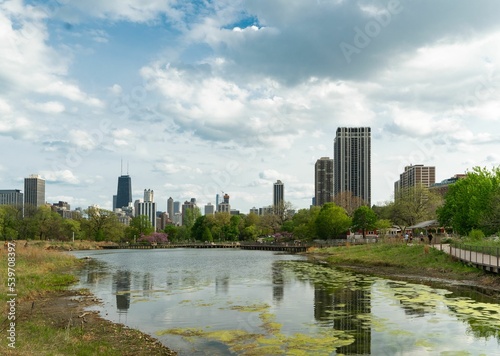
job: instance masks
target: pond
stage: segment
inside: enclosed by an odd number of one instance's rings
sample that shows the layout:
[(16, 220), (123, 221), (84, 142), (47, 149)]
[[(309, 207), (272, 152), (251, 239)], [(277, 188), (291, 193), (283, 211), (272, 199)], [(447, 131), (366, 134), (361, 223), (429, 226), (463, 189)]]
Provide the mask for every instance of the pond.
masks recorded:
[(236, 249), (160, 249), (156, 250), (106, 250), (73, 252), (78, 257), (92, 257), (80, 273), (77, 288), (87, 288), (104, 302), (96, 308), (104, 317), (150, 334), (181, 355), (441, 355), (489, 355), (500, 354), (500, 306), (496, 301), (470, 290), (393, 280), (343, 271), (309, 261), (305, 256), (278, 254), (268, 251), (247, 251)]

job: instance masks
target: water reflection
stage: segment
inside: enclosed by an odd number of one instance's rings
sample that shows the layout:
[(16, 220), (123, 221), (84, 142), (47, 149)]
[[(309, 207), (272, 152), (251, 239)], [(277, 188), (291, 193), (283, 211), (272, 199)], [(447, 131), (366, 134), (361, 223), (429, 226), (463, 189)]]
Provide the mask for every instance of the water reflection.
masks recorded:
[(273, 300), (277, 303), (278, 303), (283, 299), (284, 295), (284, 283), (283, 268), (282, 268), (280, 263), (276, 262), (272, 264), (272, 286), (273, 284), (272, 292)]
[[(154, 335), (158, 331), (175, 328), (200, 329), (199, 338), (186, 343), (178, 336), (163, 333), (160, 339), (172, 348), (176, 344), (180, 355), (202, 354), (205, 347), (219, 345), (221, 349), (216, 354), (225, 355), (244, 354), (245, 343), (254, 350), (271, 345), (286, 354), (306, 340), (316, 347), (324, 347), (317, 354), (369, 355), (374, 354), (435, 354), (465, 350), (471, 354), (484, 348), (487, 354), (500, 353), (499, 340), (500, 307), (491, 301), (478, 302), (471, 293), (464, 297), (443, 287), (409, 283), (344, 272), (304, 261), (301, 257), (281, 256), (250, 251), (200, 251), (134, 251), (135, 263), (131, 263), (120, 254), (95, 255), (97, 259), (109, 262), (105, 269), (102, 263), (89, 264), (82, 272), (80, 283), (114, 307), (109, 312), (109, 318), (121, 321), (120, 316), (127, 315), (125, 323)], [(235, 339), (239, 346), (221, 340), (214, 334), (204, 336), (207, 330), (229, 333), (236, 330), (243, 330), (249, 333), (245, 339)], [(325, 336), (343, 343), (326, 342)], [(230, 340), (227, 333), (223, 340)]]
[(130, 271), (118, 270), (113, 276), (113, 280), (112, 287), (113, 293), (116, 297), (116, 306), (119, 314), (126, 314), (130, 306), (130, 293), (131, 279), (131, 275)]

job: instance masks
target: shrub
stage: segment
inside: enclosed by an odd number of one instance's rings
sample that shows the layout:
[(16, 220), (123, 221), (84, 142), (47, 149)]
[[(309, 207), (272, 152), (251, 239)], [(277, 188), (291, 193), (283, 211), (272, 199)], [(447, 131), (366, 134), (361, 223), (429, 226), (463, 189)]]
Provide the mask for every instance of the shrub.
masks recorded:
[(481, 240), (485, 238), (485, 234), (480, 230), (478, 229), (474, 229), (469, 232), (468, 237), (473, 240)]

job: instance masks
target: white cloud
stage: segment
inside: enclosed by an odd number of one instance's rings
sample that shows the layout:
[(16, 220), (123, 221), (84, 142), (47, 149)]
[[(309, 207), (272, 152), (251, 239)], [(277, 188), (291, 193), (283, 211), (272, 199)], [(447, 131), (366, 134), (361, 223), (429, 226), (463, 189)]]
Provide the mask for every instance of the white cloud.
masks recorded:
[(78, 183), (80, 183), (79, 179), (69, 170), (62, 170), (58, 171), (42, 171), (41, 174), (47, 182), (52, 183), (80, 184)]
[(65, 106), (61, 103), (56, 101), (52, 101), (40, 103), (35, 103), (27, 101), (26, 102), (26, 107), (30, 109), (44, 113), (51, 114), (56, 114), (61, 113), (65, 111)]

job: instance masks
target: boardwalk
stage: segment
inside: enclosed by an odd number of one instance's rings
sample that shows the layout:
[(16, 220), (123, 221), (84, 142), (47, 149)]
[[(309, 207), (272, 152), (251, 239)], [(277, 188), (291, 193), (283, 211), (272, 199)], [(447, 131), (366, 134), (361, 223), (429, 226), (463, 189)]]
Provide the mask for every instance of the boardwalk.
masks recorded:
[(484, 269), (484, 270), (496, 273), (499, 273), (500, 261), (498, 254), (496, 256), (468, 250), (456, 248), (447, 244), (437, 244), (433, 246), (433, 247), (438, 249), (457, 258), (462, 261), (470, 263), (476, 267)]
[(154, 249), (177, 248), (194, 248), (198, 249), (215, 248), (236, 248), (244, 250), (261, 250), (294, 253), (304, 252), (307, 250), (307, 246), (303, 245), (287, 244), (274, 244), (270, 245), (266, 244), (250, 244), (228, 243), (200, 244), (202, 243), (187, 243), (185, 244), (158, 244), (154, 245), (148, 244), (131, 244), (113, 245), (103, 246), (103, 249)]

